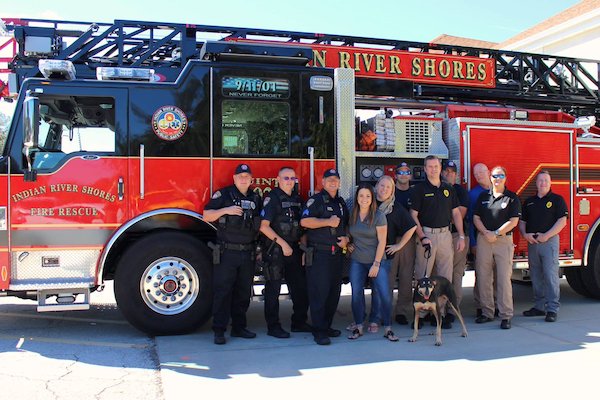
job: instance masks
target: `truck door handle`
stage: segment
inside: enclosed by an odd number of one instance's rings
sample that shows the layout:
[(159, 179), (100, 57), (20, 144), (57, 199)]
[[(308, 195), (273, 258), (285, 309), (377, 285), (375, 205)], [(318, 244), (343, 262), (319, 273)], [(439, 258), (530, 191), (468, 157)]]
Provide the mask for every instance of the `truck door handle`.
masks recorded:
[(122, 177), (119, 177), (118, 184), (118, 197), (120, 201), (122, 201), (124, 197), (124, 181)]

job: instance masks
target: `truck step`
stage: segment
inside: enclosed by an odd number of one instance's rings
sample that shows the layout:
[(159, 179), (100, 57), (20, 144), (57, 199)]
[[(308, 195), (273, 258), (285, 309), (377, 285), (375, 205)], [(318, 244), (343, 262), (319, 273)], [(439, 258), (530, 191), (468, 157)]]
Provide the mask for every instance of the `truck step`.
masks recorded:
[(38, 302), (37, 312), (61, 311), (76, 310), (88, 310), (90, 307), (90, 292), (89, 288), (67, 288), (65, 289), (58, 289), (40, 290), (37, 292)]

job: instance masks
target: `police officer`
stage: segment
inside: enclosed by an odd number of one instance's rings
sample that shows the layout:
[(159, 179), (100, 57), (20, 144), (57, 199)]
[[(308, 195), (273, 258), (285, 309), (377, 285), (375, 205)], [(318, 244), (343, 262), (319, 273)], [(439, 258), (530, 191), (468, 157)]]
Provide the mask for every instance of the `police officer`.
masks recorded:
[(305, 271), (301, 264), (302, 256), (299, 246), (299, 242), (302, 232), (300, 221), (303, 205), (302, 199), (294, 190), (297, 179), (294, 169), (290, 167), (284, 167), (279, 170), (277, 178), (278, 186), (272, 190), (264, 200), (261, 215), (262, 219), (260, 231), (264, 235), (262, 244), (264, 265), (264, 273), (266, 281), (264, 296), (264, 311), (268, 329), (268, 335), (278, 338), (289, 338), (290, 334), (281, 327), (279, 316), (279, 297), (283, 276), (285, 278), (293, 304), (293, 309), (291, 331), (296, 332), (312, 332), (311, 326), (307, 324), (308, 310), (308, 294)]
[(318, 345), (327, 345), (331, 343), (330, 337), (339, 337), (342, 331), (330, 327), (340, 298), (344, 252), (347, 246), (348, 211), (344, 201), (338, 194), (340, 183), (340, 177), (336, 169), (329, 169), (324, 172), (322, 183), (323, 189), (308, 200), (302, 214), (301, 225), (307, 229), (308, 246), (305, 257), (310, 308), (314, 340)]
[[(457, 165), (450, 159), (446, 164), (442, 174), (445, 181), (453, 186), (456, 192), (458, 198), (459, 204), (458, 208), (463, 220), (463, 227), (464, 231), (469, 231), (466, 222), (466, 217), (469, 207), (469, 195), (466, 189), (456, 182), (457, 176)], [(465, 247), (462, 251), (455, 250), (453, 257), (453, 270), (452, 283), (456, 296), (456, 302), (455, 306), (459, 306), (462, 299), (462, 282), (464, 274), (466, 268), (467, 256), (469, 245), (469, 237), (465, 237)], [(459, 241), (459, 234), (454, 224), (452, 224), (451, 230), (453, 242), (453, 247), (456, 248)], [(450, 321), (453, 321), (453, 316), (451, 315)]]
[(537, 176), (536, 180), (537, 194), (524, 201), (522, 218), (519, 222), (519, 227), (522, 237), (528, 241), (528, 259), (534, 298), (534, 305), (531, 309), (524, 311), (523, 315), (528, 317), (545, 315), (545, 322), (555, 322), (560, 303), (559, 264), (559, 233), (566, 225), (568, 214), (567, 206), (563, 197), (551, 191), (551, 177), (548, 171), (543, 170)]
[(255, 268), (255, 257), (256, 241), (260, 226), (261, 197), (250, 189), (252, 178), (250, 167), (246, 164), (241, 164), (236, 167), (233, 177), (234, 185), (226, 187), (215, 192), (205, 208), (204, 219), (209, 222), (217, 221), (217, 233), (218, 243), (213, 249), (213, 261), (214, 265), (213, 280), (213, 321), (214, 343), (219, 345), (227, 343), (224, 334), (231, 318), (232, 325), (231, 336), (250, 339), (256, 337), (255, 333), (247, 330), (246, 313), (250, 303), (253, 279)]
[[(392, 286), (397, 280), (398, 284), (398, 295), (394, 311), (395, 315), (395, 320), (398, 324), (407, 325), (410, 318), (413, 312), (412, 293), (416, 248), (415, 242), (411, 235), (410, 239), (393, 257), (391, 267), (391, 279)], [(397, 165), (395, 172), (395, 201), (403, 206), (407, 212), (410, 210), (409, 203), (412, 187), (410, 183), (412, 179), (412, 169), (406, 162), (402, 162)], [(388, 221), (388, 231), (390, 230)]]
[(495, 308), (494, 293), (494, 268), (496, 272), (496, 280), (495, 284), (498, 310), (501, 320), (501, 329), (510, 329), (513, 311), (512, 285), (511, 281), (514, 250), (512, 231), (517, 225), (521, 214), (521, 204), (516, 194), (506, 189), (506, 170), (500, 166), (495, 166), (491, 172), (491, 180), (492, 186), (490, 191), (481, 193), (475, 205), (473, 222), (479, 233), (477, 243), (476, 272), (482, 309), (482, 315), (476, 318), (476, 323), (485, 323), (493, 321)]

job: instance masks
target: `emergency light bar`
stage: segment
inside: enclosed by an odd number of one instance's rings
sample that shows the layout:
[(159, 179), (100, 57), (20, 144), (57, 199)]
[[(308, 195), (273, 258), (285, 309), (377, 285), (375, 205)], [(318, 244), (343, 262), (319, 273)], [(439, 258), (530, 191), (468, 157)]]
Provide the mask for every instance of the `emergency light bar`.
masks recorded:
[(129, 68), (119, 67), (97, 67), (96, 71), (96, 75), (98, 80), (123, 80), (146, 81), (154, 81), (154, 69)]
[(39, 69), (43, 76), (47, 79), (53, 79), (55, 78), (69, 80), (73, 80), (76, 78), (75, 67), (71, 61), (64, 60), (60, 60), (40, 59), (38, 65)]

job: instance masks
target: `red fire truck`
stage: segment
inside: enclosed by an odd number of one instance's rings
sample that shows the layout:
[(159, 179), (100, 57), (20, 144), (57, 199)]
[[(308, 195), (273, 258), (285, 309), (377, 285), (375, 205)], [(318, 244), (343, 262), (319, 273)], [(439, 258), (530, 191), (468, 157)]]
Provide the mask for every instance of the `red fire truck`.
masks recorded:
[[(252, 166), (256, 191), (270, 191), (280, 166), (292, 165), (300, 175), (299, 191), (305, 195), (318, 189), (323, 170), (335, 166), (342, 172), (343, 196), (350, 197), (354, 184), (393, 173), (393, 166), (403, 160), (411, 165), (415, 181), (423, 180), (423, 158), (432, 153), (460, 165), (460, 182), (468, 188), (474, 185), (471, 169), (475, 163), (502, 164), (508, 169), (508, 186), (523, 198), (535, 192), (534, 175), (543, 168), (551, 171), (555, 190), (566, 198), (570, 212), (569, 226), (561, 234), (561, 267), (571, 286), (582, 295), (600, 298), (600, 162), (600, 130), (594, 122), (600, 113), (597, 61), (463, 47), (308, 33), (117, 20), (112, 24), (38, 20), (13, 20), (7, 26), (19, 46), (11, 64), (10, 95), (16, 98), (16, 110), (0, 162), (0, 294), (37, 299), (39, 311), (86, 309), (91, 293), (113, 279), (117, 302), (126, 318), (139, 329), (156, 335), (189, 332), (210, 318), (212, 263), (207, 243), (215, 238), (215, 228), (201, 217), (212, 191), (231, 182), (233, 167), (243, 160)], [(515, 277), (527, 278), (526, 245), (516, 234)]]

